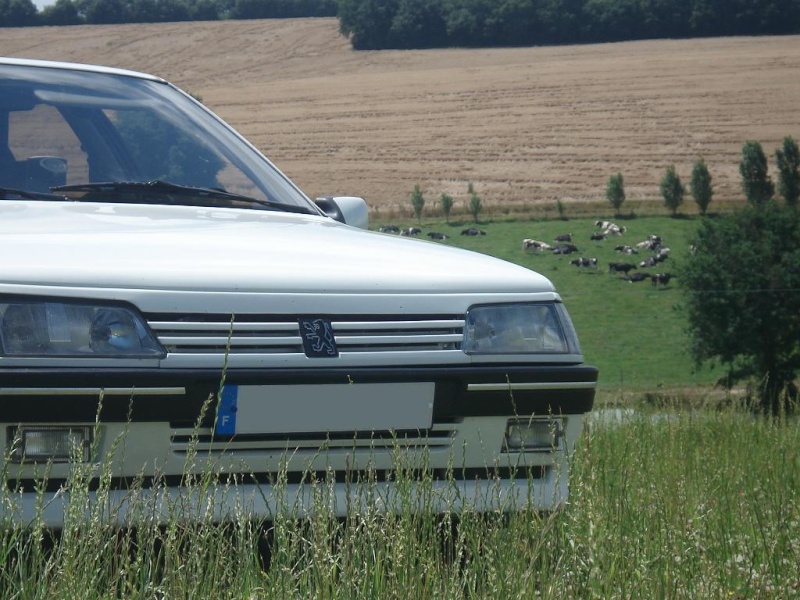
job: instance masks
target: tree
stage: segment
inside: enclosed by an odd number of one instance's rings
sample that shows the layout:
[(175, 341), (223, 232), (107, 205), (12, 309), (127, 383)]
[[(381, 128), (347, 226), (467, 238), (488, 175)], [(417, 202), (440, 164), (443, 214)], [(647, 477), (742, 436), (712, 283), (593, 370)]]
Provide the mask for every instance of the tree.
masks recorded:
[(479, 195), (475, 191), (472, 183), (470, 182), (468, 185), (468, 193), (470, 194), (470, 198), (469, 202), (468, 209), (473, 218), (476, 223), (478, 222), (478, 216), (482, 208), (482, 201)]
[(449, 223), (449, 219), (450, 215), (454, 202), (453, 197), (443, 192), (440, 197), (440, 203), (447, 223)]
[(41, 12), (41, 17), (42, 23), (46, 25), (57, 26), (77, 25), (83, 23), (83, 21), (79, 14), (78, 10), (72, 0), (57, 0), (54, 5), (45, 6)]
[(425, 203), (424, 195), (420, 187), (417, 183), (410, 195), (410, 199), (416, 218), (421, 225), (421, 219), (422, 213)]
[(719, 362), (728, 368), (730, 383), (746, 380), (757, 383), (757, 397), (765, 410), (778, 411), (782, 399), (796, 398), (797, 391), (792, 382), (800, 368), (800, 270), (800, 220), (792, 209), (768, 201), (760, 205), (748, 205), (742, 210), (720, 219), (704, 219), (692, 242), (695, 250), (679, 271), (679, 278), (686, 293), (681, 307), (687, 315), (691, 354), (697, 365), (708, 362)]
[(665, 206), (670, 210), (673, 217), (675, 216), (680, 205), (682, 204), (685, 193), (685, 187), (681, 181), (677, 173), (674, 165), (670, 165), (667, 169), (660, 183), (660, 191), (664, 200)]
[(792, 206), (797, 206), (800, 195), (800, 150), (797, 144), (790, 135), (783, 139), (782, 149), (776, 149), (776, 157), (779, 174), (779, 178), (778, 189), (780, 194), (784, 199), (787, 205)]
[(700, 210), (701, 215), (705, 216), (709, 205), (711, 203), (713, 195), (712, 183), (712, 179), (704, 161), (701, 157), (693, 166), (690, 186), (692, 195)]
[(621, 206), (625, 200), (624, 182), (622, 174), (620, 172), (610, 176), (606, 188), (606, 197), (611, 205), (614, 209), (617, 215)]
[(445, 23), (442, 16), (440, 3), (427, 0), (398, 0), (397, 10), (393, 17), (384, 47), (395, 48), (428, 48), (442, 45), (446, 39)]
[(115, 24), (131, 22), (130, 3), (126, 0), (80, 0), (76, 3), (80, 14), (84, 14), (87, 24)]
[(739, 168), (742, 179), (742, 186), (748, 202), (754, 205), (759, 205), (771, 199), (774, 194), (774, 185), (768, 175), (768, 167), (767, 160), (760, 143), (753, 141), (748, 141), (743, 144), (742, 157)]
[(0, 27), (22, 27), (38, 25), (38, 15), (36, 5), (30, 0), (0, 0)]
[(385, 46), (391, 29), (393, 20), (398, 10), (398, 0), (339, 0), (338, 16), (339, 20), (339, 31), (344, 36), (349, 37), (353, 48), (359, 50), (379, 49)]

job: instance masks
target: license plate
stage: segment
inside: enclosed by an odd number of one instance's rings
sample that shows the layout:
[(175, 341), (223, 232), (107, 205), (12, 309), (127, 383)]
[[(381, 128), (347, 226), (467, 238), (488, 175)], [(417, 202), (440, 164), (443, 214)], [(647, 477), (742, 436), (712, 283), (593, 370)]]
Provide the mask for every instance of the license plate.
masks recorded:
[(433, 402), (435, 385), (431, 382), (410, 382), (412, 383), (373, 384), (289, 385), (247, 386), (225, 385), (220, 400), (215, 431), (220, 435), (247, 434), (268, 434), (404, 430), (426, 430), (432, 426)]

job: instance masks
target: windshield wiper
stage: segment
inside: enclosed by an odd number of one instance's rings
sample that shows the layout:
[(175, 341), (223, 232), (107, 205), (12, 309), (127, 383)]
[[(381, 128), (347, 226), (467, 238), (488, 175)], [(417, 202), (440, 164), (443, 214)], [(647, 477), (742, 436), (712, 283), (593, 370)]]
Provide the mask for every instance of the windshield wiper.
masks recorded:
[(5, 200), (15, 199), (38, 200), (46, 200), (67, 201), (71, 200), (67, 196), (60, 194), (10, 188), (0, 187), (0, 197)]
[[(236, 208), (244, 207), (307, 214), (316, 214), (308, 207), (255, 198), (215, 188), (187, 186), (158, 180), (146, 182), (100, 182), (58, 186), (50, 189), (55, 192), (64, 192), (71, 200), (86, 201), (131, 202), (130, 196), (138, 196), (133, 202), (147, 204), (174, 204), (196, 206), (222, 206)], [(122, 198), (108, 198), (109, 194), (122, 196)], [(79, 196), (73, 194), (84, 194)]]

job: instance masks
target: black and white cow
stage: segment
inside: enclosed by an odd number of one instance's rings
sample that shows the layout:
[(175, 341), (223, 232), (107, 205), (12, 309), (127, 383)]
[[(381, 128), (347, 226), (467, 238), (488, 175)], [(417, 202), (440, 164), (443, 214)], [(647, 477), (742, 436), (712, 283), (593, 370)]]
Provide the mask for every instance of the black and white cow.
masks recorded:
[(582, 270), (585, 268), (597, 269), (598, 263), (598, 259), (594, 257), (589, 258), (581, 257), (570, 261), (570, 264), (577, 266), (578, 268)]
[(523, 239), (522, 246), (523, 250), (533, 250), (538, 251), (551, 250), (552, 246), (545, 242), (533, 239)]

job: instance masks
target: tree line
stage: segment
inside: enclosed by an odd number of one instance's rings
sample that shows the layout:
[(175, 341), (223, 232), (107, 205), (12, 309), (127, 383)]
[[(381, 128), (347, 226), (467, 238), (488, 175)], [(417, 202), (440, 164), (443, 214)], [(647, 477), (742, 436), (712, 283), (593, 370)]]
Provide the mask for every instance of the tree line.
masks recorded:
[[(742, 148), (742, 158), (739, 165), (743, 191), (748, 202), (753, 205), (761, 205), (774, 199), (776, 191), (788, 207), (796, 209), (800, 203), (800, 146), (790, 135), (783, 139), (782, 146), (775, 150), (775, 156), (778, 173), (778, 183), (777, 188), (768, 173), (768, 160), (760, 143), (756, 141), (746, 141)], [(713, 196), (712, 179), (704, 159), (699, 158), (692, 168), (690, 189), (701, 215), (705, 216)], [(674, 217), (682, 203), (687, 190), (676, 170), (675, 165), (669, 165), (659, 184), (659, 189), (665, 205)], [(606, 197), (617, 216), (625, 197), (623, 173), (619, 172), (609, 177), (606, 187)]]
[(605, 42), (638, 39), (800, 33), (800, 3), (795, 0), (339, 0), (340, 33), (349, 37), (354, 49), (413, 48), (456, 46), (517, 46)]
[(59, 0), (39, 11), (32, 0), (0, 0), (0, 27), (53, 26), (89, 24), (151, 23), (160, 22), (201, 21), (235, 19), (256, 19), (322, 17), (337, 16), (337, 0)]
[(513, 46), (606, 42), (639, 39), (800, 33), (800, 3), (795, 0), (59, 0), (39, 11), (32, 0), (0, 0), (0, 27), (210, 20), (318, 17), (338, 16), (340, 33), (349, 38), (354, 49)]

